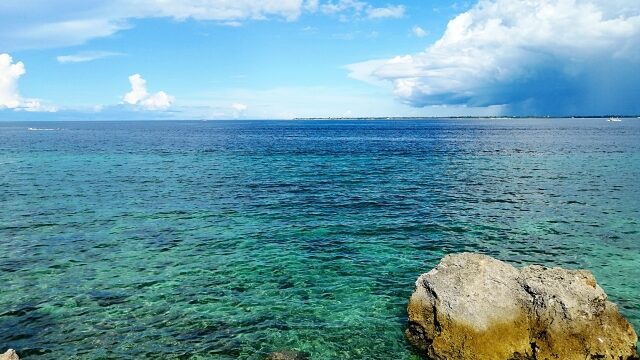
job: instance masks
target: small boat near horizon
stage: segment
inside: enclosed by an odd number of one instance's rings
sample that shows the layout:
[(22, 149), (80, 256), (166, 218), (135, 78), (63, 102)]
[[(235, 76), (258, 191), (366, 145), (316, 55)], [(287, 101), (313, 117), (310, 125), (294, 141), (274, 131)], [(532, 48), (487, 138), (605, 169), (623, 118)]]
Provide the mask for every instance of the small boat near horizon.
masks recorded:
[(606, 121), (611, 122), (621, 122), (622, 120), (618, 117), (608, 117), (610, 118)]

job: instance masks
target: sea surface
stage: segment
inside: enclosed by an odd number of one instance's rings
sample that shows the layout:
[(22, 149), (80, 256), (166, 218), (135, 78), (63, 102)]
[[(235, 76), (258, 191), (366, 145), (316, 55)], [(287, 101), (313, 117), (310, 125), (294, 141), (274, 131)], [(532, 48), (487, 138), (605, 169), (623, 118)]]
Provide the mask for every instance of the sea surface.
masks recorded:
[(438, 119), (418, 121), (328, 121), (0, 122), (0, 351), (14, 347), (24, 359), (261, 359), (273, 350), (294, 349), (311, 353), (311, 359), (418, 359), (403, 337), (407, 302), (418, 275), (431, 269), (445, 254), (466, 251), (481, 252), (520, 266), (530, 264), (590, 269), (625, 316), (640, 330), (640, 119), (625, 119), (617, 124), (601, 119)]

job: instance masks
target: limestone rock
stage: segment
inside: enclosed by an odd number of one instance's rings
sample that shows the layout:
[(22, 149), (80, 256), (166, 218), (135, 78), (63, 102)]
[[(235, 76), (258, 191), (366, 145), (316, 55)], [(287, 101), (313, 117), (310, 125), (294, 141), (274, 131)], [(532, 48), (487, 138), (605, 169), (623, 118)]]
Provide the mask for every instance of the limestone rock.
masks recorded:
[(19, 360), (19, 358), (15, 351), (16, 350), (10, 349), (3, 354), (0, 354), (0, 360)]
[(607, 297), (590, 272), (531, 266), (519, 270), (508, 264), (484, 255), (464, 253), (446, 256), (436, 268), (418, 278), (415, 290), (408, 304), (409, 325), (406, 334), (410, 342), (429, 357), (436, 360), (557, 360), (611, 359), (620, 360), (635, 359), (637, 336), (629, 323), (622, 317), (613, 303), (607, 301)]
[(266, 360), (309, 360), (309, 354), (303, 352), (288, 350), (274, 352), (267, 356)]

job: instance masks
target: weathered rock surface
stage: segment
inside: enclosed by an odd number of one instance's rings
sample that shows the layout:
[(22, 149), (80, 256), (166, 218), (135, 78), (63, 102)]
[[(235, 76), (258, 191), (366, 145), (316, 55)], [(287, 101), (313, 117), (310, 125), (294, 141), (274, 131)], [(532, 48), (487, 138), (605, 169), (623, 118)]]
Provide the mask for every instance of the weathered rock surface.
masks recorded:
[(436, 360), (560, 360), (610, 359), (620, 360), (637, 359), (636, 347), (637, 337), (632, 327), (620, 314), (615, 304), (611, 303), (590, 272), (531, 266), (519, 270), (508, 264), (484, 255), (465, 253), (446, 256), (437, 267), (419, 277), (408, 305), (409, 324), (406, 334), (410, 342), (429, 357)]
[(274, 352), (267, 356), (266, 360), (309, 360), (309, 354), (302, 352), (290, 350), (286, 350), (282, 351)]
[(0, 360), (19, 360), (19, 358), (15, 351), (12, 349), (8, 349), (4, 354), (0, 354)]

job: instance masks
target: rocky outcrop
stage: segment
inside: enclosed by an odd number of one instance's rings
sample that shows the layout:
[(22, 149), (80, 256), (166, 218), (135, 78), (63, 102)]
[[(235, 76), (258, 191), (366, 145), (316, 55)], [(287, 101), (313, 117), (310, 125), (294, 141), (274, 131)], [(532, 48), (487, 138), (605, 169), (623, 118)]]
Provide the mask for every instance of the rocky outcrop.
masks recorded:
[(6, 353), (0, 354), (0, 360), (19, 360), (19, 358), (15, 351), (12, 349), (10, 349), (5, 352)]
[(637, 336), (630, 324), (620, 314), (615, 304), (611, 303), (590, 272), (531, 266), (519, 270), (508, 264), (484, 255), (464, 253), (446, 256), (436, 268), (418, 278), (415, 290), (408, 304), (409, 325), (405, 333), (410, 342), (429, 357), (436, 360), (561, 360), (607, 359), (624, 360), (637, 358), (636, 348)]

